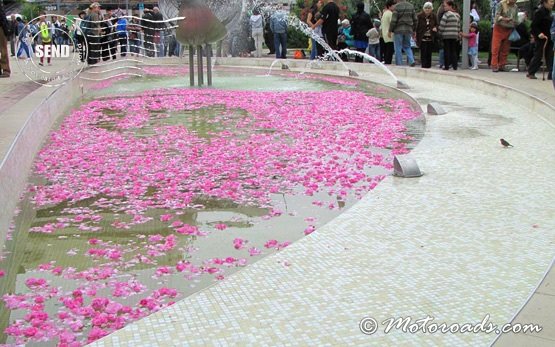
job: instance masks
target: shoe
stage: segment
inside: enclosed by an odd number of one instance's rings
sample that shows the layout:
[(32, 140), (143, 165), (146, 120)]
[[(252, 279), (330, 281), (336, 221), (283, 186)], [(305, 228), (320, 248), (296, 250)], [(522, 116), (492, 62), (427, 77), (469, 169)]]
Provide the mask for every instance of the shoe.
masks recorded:
[(537, 77), (533, 74), (527, 74), (526, 77), (530, 79), (537, 79)]
[(414, 67), (415, 66), (415, 62), (414, 62), (410, 64), (410, 67)]
[(2, 73), (4, 74), (0, 74), (0, 78), (9, 78), (10, 76), (10, 74)]
[(43, 66), (45, 65), (41, 62), (39, 62), (40, 67), (41, 66)]
[(480, 68), (478, 66), (474, 66), (469, 69), (473, 70), (477, 70)]
[(48, 66), (52, 66), (52, 63), (48, 63)]
[(442, 68), (443, 70), (448, 71), (450, 69), (448, 68)]
[(496, 73), (500, 71), (499, 70), (498, 68), (494, 68), (493, 67), (492, 72)]

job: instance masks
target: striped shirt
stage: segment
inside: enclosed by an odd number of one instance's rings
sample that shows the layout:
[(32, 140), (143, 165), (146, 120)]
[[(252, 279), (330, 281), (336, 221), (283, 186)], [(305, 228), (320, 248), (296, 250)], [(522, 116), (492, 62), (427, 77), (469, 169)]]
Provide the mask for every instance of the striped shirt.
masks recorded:
[(460, 18), (459, 14), (451, 11), (447, 11), (443, 16), (440, 23), (439, 31), (443, 39), (458, 39), (460, 30)]

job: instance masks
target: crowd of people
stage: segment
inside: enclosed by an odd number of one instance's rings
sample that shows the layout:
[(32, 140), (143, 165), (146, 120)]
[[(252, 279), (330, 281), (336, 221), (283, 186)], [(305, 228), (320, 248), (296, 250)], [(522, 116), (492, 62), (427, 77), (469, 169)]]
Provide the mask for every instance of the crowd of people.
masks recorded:
[(175, 32), (170, 24), (163, 23), (163, 17), (157, 6), (152, 9), (145, 8), (140, 20), (137, 13), (131, 18), (126, 17), (121, 10), (106, 9), (102, 14), (99, 3), (92, 3), (87, 11), (79, 12), (79, 17), (75, 22), (75, 33), (81, 33), (86, 37), (88, 51), (86, 55), (89, 66), (102, 61), (107, 61), (111, 59), (117, 59), (118, 53), (122, 57), (126, 57), (128, 53), (133, 56), (138, 55), (150, 57), (181, 56), (181, 47), (175, 38)]
[[(12, 15), (8, 21), (5, 14), (1, 16), (2, 20), (3, 38), (10, 50), (2, 53), (2, 77), (9, 77), (10, 73), (8, 56), (19, 59), (30, 59), (32, 54), (35, 54), (37, 45), (50, 45), (54, 46), (65, 45), (72, 46), (74, 50), (79, 52), (82, 61), (86, 60), (89, 65), (118, 58), (118, 55), (124, 58), (127, 54), (136, 55), (143, 55), (149, 57), (179, 56), (181, 52), (181, 46), (175, 38), (175, 32), (170, 24), (164, 24), (162, 15), (157, 7), (150, 9), (145, 9), (140, 20), (137, 13), (132, 19), (125, 15), (121, 9), (114, 10), (109, 8), (101, 12), (100, 4), (95, 2), (91, 4), (86, 11), (81, 11), (72, 23), (66, 23), (66, 18), (53, 15), (48, 15), (44, 12), (40, 13), (38, 19), (28, 22), (24, 17)], [(51, 64), (51, 58), (47, 57), (46, 62), (42, 56), (39, 61), (39, 65)]]

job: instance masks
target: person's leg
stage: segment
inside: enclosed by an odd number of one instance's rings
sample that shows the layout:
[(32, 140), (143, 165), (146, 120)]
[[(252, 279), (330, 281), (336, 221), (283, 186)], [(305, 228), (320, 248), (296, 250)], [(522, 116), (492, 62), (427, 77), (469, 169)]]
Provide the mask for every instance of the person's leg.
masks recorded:
[(403, 38), (401, 34), (395, 34), (393, 35), (394, 41), (395, 61), (396, 66), (397, 65), (403, 65), (402, 52), (402, 42)]
[(31, 58), (31, 52), (29, 46), (26, 42), (22, 42), (22, 45), (25, 52), (27, 56), (27, 58)]
[[(554, 53), (554, 58), (552, 60), (552, 77), (554, 76), (555, 76), (555, 55)], [(552, 83), (555, 90), (555, 79), (553, 78), (552, 78)]]
[(15, 43), (16, 39), (15, 37), (15, 33), (12, 33), (12, 37), (9, 41), (10, 45), (11, 56), (15, 56), (16, 54), (16, 48)]
[(510, 32), (509, 30), (506, 30), (506, 38), (505, 36), (502, 38), (500, 51), (499, 68), (500, 69), (504, 69), (507, 63), (507, 59), (510, 52), (510, 46), (511, 42), (508, 39)]
[(543, 57), (542, 58), (543, 52), (543, 46), (545, 42), (545, 40), (538, 40), (538, 41), (535, 46), (534, 55), (528, 67), (528, 75), (526, 75), (530, 77), (534, 76), (541, 66)]
[(87, 38), (88, 59), (88, 64), (92, 65), (98, 63), (99, 59), (100, 59), (101, 47), (99, 37), (95, 36), (90, 36), (88, 37)]
[[(488, 67), (491, 67), (492, 56), (493, 40), (493, 36), (490, 40), (490, 42), (488, 54)], [(492, 28), (492, 37), (493, 35), (493, 26)]]
[(475, 54), (472, 56), (473, 60), (473, 69), (479, 69), (479, 63), (478, 56), (479, 55)]
[[(440, 68), (444, 68), (445, 66), (445, 51), (444, 47), (443, 47), (439, 49), (439, 62)], [(443, 40), (442, 43), (443, 45)]]
[(407, 55), (408, 62), (409, 66), (414, 66), (415, 63), (411, 45), (411, 34), (404, 34), (402, 35), (403, 41), (403, 49)]
[[(363, 58), (362, 55), (358, 55), (358, 53), (355, 57), (355, 62), (361, 63), (363, 62)], [(361, 53), (364, 53), (366, 49), (364, 48), (356, 48), (357, 51)]]
[(420, 45), (420, 53), (421, 67), (423, 68), (427, 68), (427, 59), (426, 53), (427, 55), (427, 49), (426, 44), (423, 40)]
[(258, 38), (256, 33), (252, 33), (252, 37), (254, 44), (254, 50), (253, 57), (258, 58)]
[(314, 60), (316, 58), (317, 54), (317, 43), (315, 39), (311, 38), (311, 47), (310, 60)]
[(384, 45), (385, 48), (384, 53), (384, 60), (385, 64), (391, 64), (394, 50), (394, 43), (392, 42), (385, 42)]
[(119, 36), (120, 51), (120, 55), (123, 57), (125, 57), (127, 52), (127, 37), (125, 36), (121, 36), (120, 38)]
[(451, 48), (450, 46), (451, 55), (450, 59), (453, 69), (456, 70), (458, 69), (458, 42), (456, 39), (452, 39), (451, 41), (450, 39)]
[(24, 52), (24, 45), (21, 41), (19, 44), (19, 46), (16, 53), (16, 58), (20, 58)]
[(286, 59), (287, 53), (287, 34), (286, 32), (280, 35), (281, 41), (281, 50), (282, 48), (281, 54), (281, 58)]
[(317, 57), (320, 57), (324, 55), (324, 51), (325, 51), (323, 46), (319, 43), (317, 43)]
[(370, 44), (368, 47), (368, 54), (373, 57), (376, 57), (376, 53), (375, 46), (374, 44)]
[(257, 51), (258, 57), (262, 57), (263, 51), (263, 32), (259, 32), (257, 35), (257, 41), (258, 39), (257, 46)]
[(551, 80), (553, 75), (552, 73), (553, 63), (553, 54), (554, 56), (553, 49), (553, 42), (549, 42), (546, 48), (545, 54), (546, 64), (548, 74), (547, 78), (549, 79), (547, 80)]
[(114, 40), (110, 42), (110, 53), (113, 60), (116, 60), (117, 56), (117, 50), (118, 42), (117, 37), (112, 37), (111, 40)]
[(337, 30), (331, 30), (326, 33), (326, 41), (332, 50), (337, 50), (338, 48), (337, 44), (338, 32)]
[(452, 61), (454, 56), (455, 56), (456, 52), (454, 52), (454, 48), (452, 44), (453, 39), (445, 39), (443, 40), (444, 44), (444, 70), (449, 70), (449, 69), (455, 62)]
[(281, 54), (280, 47), (281, 42), (279, 36), (279, 34), (275, 33), (274, 34), (274, 41), (275, 53), (276, 59), (277, 59), (281, 58)]
[(432, 42), (430, 41), (423, 41), (422, 40), (420, 50), (421, 48), (421, 67), (424, 68), (431, 68), (431, 62), (432, 46)]
[(490, 64), (493, 71), (498, 71), (500, 65), (500, 61), (501, 43), (503, 36), (501, 30), (499, 26), (494, 26), (492, 38), (491, 60), (491, 64)]

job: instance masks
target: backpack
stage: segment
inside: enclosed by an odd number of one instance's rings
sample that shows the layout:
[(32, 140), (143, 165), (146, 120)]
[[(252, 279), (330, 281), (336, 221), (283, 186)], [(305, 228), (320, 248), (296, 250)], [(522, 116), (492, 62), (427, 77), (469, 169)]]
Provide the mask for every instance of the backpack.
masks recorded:
[(303, 59), (306, 57), (306, 53), (305, 55), (304, 50), (296, 50), (294, 53), (294, 59)]
[(126, 36), (127, 32), (127, 20), (124, 18), (120, 18), (117, 22), (116, 28), (118, 36)]

